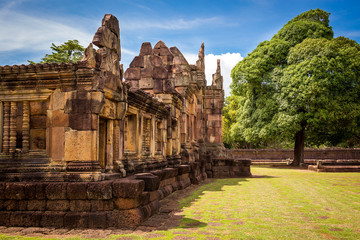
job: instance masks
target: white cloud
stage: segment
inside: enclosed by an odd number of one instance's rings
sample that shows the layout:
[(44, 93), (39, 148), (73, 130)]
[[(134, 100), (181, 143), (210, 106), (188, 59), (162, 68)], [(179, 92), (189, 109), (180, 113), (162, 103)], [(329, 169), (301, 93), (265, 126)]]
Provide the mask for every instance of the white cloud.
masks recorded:
[(141, 19), (141, 21), (136, 20), (132, 19), (131, 20), (127, 19), (121, 19), (120, 23), (121, 27), (121, 29), (125, 30), (144, 29), (156, 29), (175, 30), (190, 29), (198, 27), (203, 25), (214, 24), (221, 22), (221, 19), (218, 17), (213, 17), (209, 18), (198, 18), (187, 20), (183, 19), (163, 20), (164, 19), (159, 20)]
[[(209, 54), (205, 55), (205, 72), (208, 85), (212, 84), (212, 74), (216, 73), (217, 63), (217, 59), (220, 59), (221, 71), (223, 78), (224, 81), (223, 86), (225, 91), (225, 95), (228, 96), (230, 95), (230, 85), (232, 81), (231, 78), (231, 71), (234, 66), (240, 61), (243, 59), (243, 58), (240, 53), (226, 53), (224, 54), (216, 55), (212, 54)], [(197, 59), (198, 59), (198, 55), (190, 53), (191, 54), (184, 54), (185, 58), (187, 59), (190, 64), (195, 64)]]
[(0, 15), (0, 51), (29, 50), (49, 50), (51, 43), (59, 44), (68, 40), (77, 39), (81, 45), (87, 46), (92, 39), (92, 34), (90, 34), (77, 28), (44, 18), (31, 16), (11, 11), (2, 11)]

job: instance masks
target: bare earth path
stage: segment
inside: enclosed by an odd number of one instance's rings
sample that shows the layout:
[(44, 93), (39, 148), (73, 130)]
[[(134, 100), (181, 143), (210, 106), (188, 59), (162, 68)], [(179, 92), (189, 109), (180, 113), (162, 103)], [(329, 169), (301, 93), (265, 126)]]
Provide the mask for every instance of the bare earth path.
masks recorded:
[(109, 239), (252, 239), (359, 239), (360, 233), (360, 173), (318, 173), (296, 169), (257, 167), (252, 167), (253, 178), (241, 178), (208, 180), (198, 186), (191, 186), (187, 189), (176, 192), (162, 201), (159, 214), (155, 215), (133, 230), (108, 229), (102, 230), (78, 230), (35, 228), (12, 228), (0, 227), (0, 239), (24, 239), (28, 240), (56, 238), (61, 239), (67, 238), (72, 239), (92, 238)]

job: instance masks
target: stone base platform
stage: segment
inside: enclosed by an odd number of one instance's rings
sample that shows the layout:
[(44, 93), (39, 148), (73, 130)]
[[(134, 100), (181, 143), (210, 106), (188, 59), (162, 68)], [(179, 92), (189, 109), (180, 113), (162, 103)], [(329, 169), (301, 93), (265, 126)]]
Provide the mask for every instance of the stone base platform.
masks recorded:
[(309, 165), (307, 170), (311, 170), (319, 172), (360, 172), (360, 165), (324, 165), (319, 168), (317, 165)]
[(228, 158), (212, 158), (207, 161), (206, 166), (206, 172), (209, 178), (219, 178), (240, 177), (250, 177), (251, 175), (250, 169), (251, 161), (252, 160), (236, 160)]
[(159, 210), (159, 201), (173, 192), (179, 189), (183, 189), (191, 185), (191, 178), (192, 166), (188, 165), (181, 165), (177, 167), (153, 171), (150, 173), (144, 173), (136, 174), (130, 177), (114, 180), (95, 182), (0, 182), (0, 225), (18, 227), (22, 226), (29, 227), (81, 228), (106, 228), (110, 227), (133, 228), (139, 225), (148, 218)]

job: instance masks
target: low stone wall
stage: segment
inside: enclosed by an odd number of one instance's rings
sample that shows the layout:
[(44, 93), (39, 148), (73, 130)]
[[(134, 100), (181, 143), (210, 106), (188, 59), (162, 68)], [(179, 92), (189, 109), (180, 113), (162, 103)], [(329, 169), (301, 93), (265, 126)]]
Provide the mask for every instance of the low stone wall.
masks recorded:
[(178, 189), (184, 189), (190, 185), (191, 181), (195, 182), (204, 178), (203, 172), (197, 163), (190, 165), (181, 165), (177, 167), (153, 171), (149, 173), (142, 173), (116, 180), (96, 182), (0, 182), (0, 225), (7, 226), (72, 228), (103, 228), (112, 227), (133, 228), (158, 211), (159, 207), (159, 201)]
[(251, 176), (250, 168), (251, 162), (250, 160), (237, 160), (225, 158), (214, 158), (206, 162), (206, 172), (209, 178), (219, 178), (240, 177), (247, 177)]
[[(280, 160), (293, 159), (293, 154), (294, 154), (292, 149), (233, 149), (232, 153), (235, 159), (261, 160)], [(327, 149), (305, 149), (304, 156), (305, 160), (308, 159), (360, 159), (360, 149), (334, 149), (331, 148)]]

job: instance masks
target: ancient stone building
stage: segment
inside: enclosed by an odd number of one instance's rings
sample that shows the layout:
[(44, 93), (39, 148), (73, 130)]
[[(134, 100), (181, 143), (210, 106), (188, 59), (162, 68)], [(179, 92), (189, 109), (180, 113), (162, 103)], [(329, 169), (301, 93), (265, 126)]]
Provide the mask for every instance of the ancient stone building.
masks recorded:
[[(191, 183), (197, 183), (207, 177), (250, 176), (249, 162), (232, 159), (222, 146), (222, 112), (224, 97), (219, 60), (217, 70), (213, 77), (212, 85), (208, 86), (205, 78), (204, 43), (201, 47), (196, 65), (190, 65), (179, 50), (175, 47), (168, 48), (161, 40), (153, 48), (150, 43), (143, 43), (139, 52), (123, 75), (121, 56), (119, 23), (113, 15), (105, 15), (101, 27), (97, 30), (92, 43), (86, 48), (83, 59), (78, 63), (14, 65), (15, 66), (0, 66), (0, 182), (0, 225), (21, 226), (86, 227), (135, 226), (159, 209), (159, 200), (172, 192), (186, 187)], [(96, 51), (92, 44), (98, 46)]]

